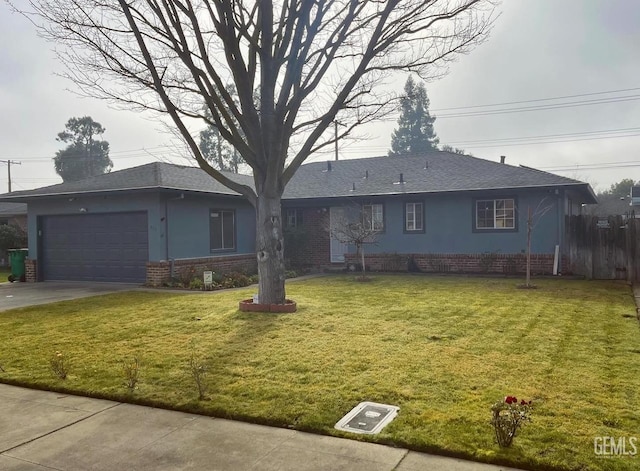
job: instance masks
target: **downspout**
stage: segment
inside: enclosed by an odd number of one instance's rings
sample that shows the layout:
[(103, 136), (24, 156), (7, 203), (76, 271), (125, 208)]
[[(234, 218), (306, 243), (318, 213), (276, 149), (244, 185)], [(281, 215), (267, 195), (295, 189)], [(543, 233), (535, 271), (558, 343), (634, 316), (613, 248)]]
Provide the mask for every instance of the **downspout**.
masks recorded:
[(564, 252), (564, 212), (565, 214), (564, 205), (564, 191), (555, 190), (558, 191), (557, 210), (557, 216), (558, 220), (557, 227), (557, 243), (559, 247), (558, 260), (558, 273), (562, 273), (564, 268), (562, 265), (562, 256)]

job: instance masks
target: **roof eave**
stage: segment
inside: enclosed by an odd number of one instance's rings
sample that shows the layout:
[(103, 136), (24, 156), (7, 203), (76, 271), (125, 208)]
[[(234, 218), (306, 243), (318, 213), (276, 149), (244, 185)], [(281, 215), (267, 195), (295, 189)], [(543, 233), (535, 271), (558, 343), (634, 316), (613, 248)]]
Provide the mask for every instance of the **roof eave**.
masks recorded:
[(145, 191), (158, 191), (167, 190), (198, 193), (215, 194), (226, 196), (243, 196), (230, 190), (228, 193), (225, 192), (189, 189), (169, 186), (147, 186), (145, 187), (117, 188), (117, 189), (90, 190), (74, 191), (67, 191), (36, 194), (28, 194), (14, 195), (8, 194), (0, 196), (0, 202), (11, 202), (25, 200), (39, 199), (47, 197), (60, 197), (84, 195), (98, 195), (108, 193), (115, 193)]
[(581, 182), (566, 182), (568, 183), (552, 184), (530, 185), (499, 187), (483, 188), (460, 188), (440, 190), (430, 190), (402, 192), (401, 191), (387, 192), (360, 193), (349, 191), (347, 193), (327, 196), (283, 197), (283, 200), (310, 200), (355, 197), (372, 197), (395, 196), (409, 195), (470, 192), (489, 191), (504, 191), (529, 189), (552, 188), (575, 187), (586, 187), (587, 191), (586, 194), (593, 201), (586, 204), (593, 204), (597, 203), (595, 194), (589, 184)]

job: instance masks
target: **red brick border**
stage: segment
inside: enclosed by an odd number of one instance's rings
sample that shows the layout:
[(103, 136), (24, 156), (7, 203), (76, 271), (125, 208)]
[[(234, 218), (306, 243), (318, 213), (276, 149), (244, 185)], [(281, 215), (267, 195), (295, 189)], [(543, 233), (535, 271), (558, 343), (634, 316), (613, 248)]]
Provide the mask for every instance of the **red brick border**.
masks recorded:
[(147, 262), (147, 269), (146, 284), (150, 286), (160, 286), (165, 282), (169, 280), (172, 275), (171, 268), (173, 263), (173, 277), (180, 278), (187, 278), (191, 273), (200, 275), (205, 271), (213, 271), (219, 273), (226, 273), (236, 271), (240, 272), (253, 273), (257, 272), (257, 262), (255, 254), (243, 254), (241, 255), (235, 255), (186, 259), (178, 259), (171, 261)]
[[(381, 254), (365, 254), (365, 262), (369, 271), (380, 271), (403, 272), (408, 271), (408, 263), (411, 258), (422, 272), (442, 273), (482, 273), (523, 274), (526, 270), (526, 254), (391, 254), (387, 253)], [(531, 270), (533, 274), (553, 274), (554, 254), (531, 254)], [(361, 261), (356, 254), (351, 253), (345, 255), (347, 264), (357, 264)], [(567, 259), (563, 257), (563, 265)]]

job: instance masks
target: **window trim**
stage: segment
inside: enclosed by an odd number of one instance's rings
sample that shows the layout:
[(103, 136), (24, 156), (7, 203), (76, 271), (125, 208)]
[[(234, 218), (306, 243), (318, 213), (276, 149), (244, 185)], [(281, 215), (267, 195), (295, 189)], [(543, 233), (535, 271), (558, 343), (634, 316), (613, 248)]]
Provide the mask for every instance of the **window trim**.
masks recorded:
[[(209, 237), (210, 253), (226, 253), (237, 252), (237, 223), (236, 208), (209, 208)], [(213, 237), (211, 223), (212, 216), (210, 214), (214, 212), (228, 212), (232, 213), (233, 219), (233, 248), (227, 248), (223, 247), (221, 248), (213, 248)], [(222, 244), (224, 247), (224, 225), (222, 228)]]
[[(292, 229), (301, 228), (304, 224), (304, 214), (302, 208), (283, 208), (284, 212), (284, 223), (283, 228), (288, 229)], [(292, 212), (295, 214), (295, 225), (289, 225), (289, 213)]]
[[(406, 234), (424, 234), (426, 225), (425, 222), (425, 206), (424, 201), (416, 200), (411, 200), (403, 202), (403, 232)], [(407, 227), (407, 208), (409, 204), (420, 204), (422, 208), (422, 228), (420, 229), (409, 230)], [(414, 213), (415, 215), (415, 208)]]
[(364, 207), (367, 206), (380, 206), (382, 209), (382, 228), (376, 232), (378, 233), (376, 234), (381, 234), (386, 232), (386, 208), (384, 203), (382, 202), (370, 202), (366, 203), (362, 203), (360, 208), (361, 212), (361, 220), (364, 213)]
[[(519, 228), (518, 219), (518, 201), (516, 196), (510, 195), (499, 195), (501, 196), (475, 198), (473, 199), (472, 208), (472, 232), (477, 233), (501, 233), (518, 232)], [(513, 200), (514, 226), (506, 228), (495, 227), (495, 202), (499, 200)], [(488, 201), (493, 201), (494, 205), (494, 227), (484, 228), (478, 228), (477, 223), (478, 215), (477, 211), (479, 202), (485, 202)]]

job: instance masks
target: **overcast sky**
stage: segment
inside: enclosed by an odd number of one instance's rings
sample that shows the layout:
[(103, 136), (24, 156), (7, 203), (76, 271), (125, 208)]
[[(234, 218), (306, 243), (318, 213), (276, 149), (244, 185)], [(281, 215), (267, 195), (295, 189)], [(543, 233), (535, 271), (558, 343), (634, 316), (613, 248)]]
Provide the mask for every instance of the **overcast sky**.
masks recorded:
[[(640, 15), (640, 1), (630, 0), (510, 0), (499, 6), (501, 13), (487, 42), (453, 64), (447, 76), (427, 85), (432, 113), (437, 117), (435, 128), (441, 143), (463, 148), (479, 157), (494, 160), (505, 154), (509, 164), (531, 166), (592, 183), (595, 189), (603, 189), (624, 178), (640, 179)], [(13, 190), (29, 189), (62, 182), (53, 169), (52, 156), (63, 146), (54, 139), (70, 117), (90, 115), (107, 129), (104, 137), (110, 144), (114, 171), (157, 160), (186, 164), (190, 161), (170, 146), (171, 138), (157, 123), (138, 113), (110, 108), (104, 102), (78, 97), (67, 90), (74, 85), (54, 75), (62, 69), (51, 52), (52, 45), (37, 37), (34, 27), (22, 17), (11, 13), (5, 2), (0, 3), (0, 158), (22, 162), (12, 166)], [(339, 158), (353, 158), (386, 154), (395, 122), (384, 122), (362, 130), (370, 139), (342, 146)], [(7, 191), (7, 166), (0, 162), (0, 194)], [(317, 155), (311, 160), (324, 160), (332, 155)], [(397, 85), (400, 92), (404, 81), (402, 77)]]

